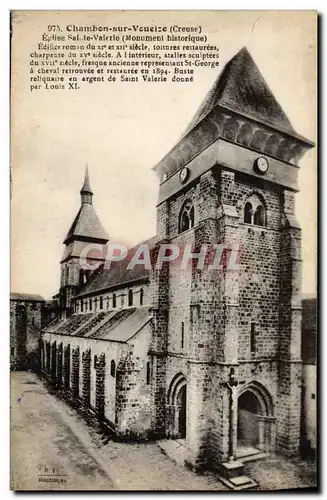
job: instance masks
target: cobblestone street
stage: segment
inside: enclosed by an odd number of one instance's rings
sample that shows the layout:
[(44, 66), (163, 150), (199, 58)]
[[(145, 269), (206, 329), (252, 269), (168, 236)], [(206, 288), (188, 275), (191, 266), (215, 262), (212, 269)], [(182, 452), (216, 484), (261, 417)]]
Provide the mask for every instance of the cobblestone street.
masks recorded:
[[(102, 435), (89, 425), (73, 410), (67, 404), (48, 392), (45, 386), (34, 374), (25, 372), (12, 372), (11, 377), (11, 437), (12, 445), (11, 468), (11, 488), (18, 490), (48, 489), (77, 490), (193, 490), (201, 491), (208, 490), (223, 491), (228, 489), (211, 473), (197, 475), (181, 465), (175, 463), (163, 453), (157, 443), (121, 443), (110, 440), (104, 441)], [(247, 466), (247, 473), (260, 483), (259, 490), (315, 486), (314, 471), (303, 463), (294, 463), (277, 458), (262, 462), (256, 462)], [(49, 482), (51, 473), (51, 481), (62, 480), (66, 482)]]

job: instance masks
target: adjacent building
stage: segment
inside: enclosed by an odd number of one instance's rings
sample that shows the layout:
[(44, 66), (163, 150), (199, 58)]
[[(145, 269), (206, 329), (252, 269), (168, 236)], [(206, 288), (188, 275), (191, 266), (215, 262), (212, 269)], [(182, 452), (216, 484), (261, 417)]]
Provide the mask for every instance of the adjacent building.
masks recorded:
[(317, 368), (316, 364), (317, 358), (317, 302), (315, 297), (305, 297), (302, 302), (302, 350), (303, 372), (302, 409), (302, 430), (301, 434), (302, 448), (304, 453), (314, 454), (316, 450), (317, 406)]
[(37, 364), (39, 355), (39, 343), (42, 326), (44, 326), (44, 309), (45, 301), (43, 297), (37, 294), (11, 293), (10, 296), (10, 365), (11, 369), (23, 369)]

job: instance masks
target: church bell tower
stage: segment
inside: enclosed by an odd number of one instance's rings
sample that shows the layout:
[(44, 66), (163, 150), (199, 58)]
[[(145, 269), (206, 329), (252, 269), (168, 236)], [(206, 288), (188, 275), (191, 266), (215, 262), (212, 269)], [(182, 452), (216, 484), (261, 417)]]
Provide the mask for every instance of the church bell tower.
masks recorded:
[[(69, 316), (72, 312), (72, 298), (86, 282), (91, 272), (105, 261), (105, 246), (109, 239), (94, 209), (92, 200), (93, 194), (90, 184), (89, 178), (88, 167), (86, 166), (84, 182), (80, 192), (81, 198), (81, 206), (64, 240), (65, 250), (61, 262), (60, 301), (60, 308), (63, 316)], [(89, 247), (91, 251), (87, 252), (87, 266), (83, 257)], [(99, 251), (99, 245), (103, 247), (103, 251)], [(94, 243), (94, 249), (91, 248)]]
[(208, 465), (220, 467), (227, 462), (231, 463), (249, 449), (265, 452), (276, 450), (292, 456), (299, 452), (301, 389), (301, 230), (295, 216), (295, 197), (298, 190), (299, 159), (314, 144), (297, 133), (270, 89), (247, 49), (243, 47), (224, 67), (181, 139), (155, 167), (160, 183), (157, 216), (158, 247), (161, 243), (175, 244), (181, 251), (191, 244), (194, 254), (205, 245), (213, 249), (218, 242), (227, 252), (233, 247), (239, 249), (237, 266), (233, 268), (204, 266), (199, 269), (195, 258), (187, 268), (181, 269), (175, 263), (165, 262), (161, 269), (152, 271), (152, 337), (150, 353), (152, 357), (153, 430), (160, 436), (186, 438), (189, 463), (195, 467)]

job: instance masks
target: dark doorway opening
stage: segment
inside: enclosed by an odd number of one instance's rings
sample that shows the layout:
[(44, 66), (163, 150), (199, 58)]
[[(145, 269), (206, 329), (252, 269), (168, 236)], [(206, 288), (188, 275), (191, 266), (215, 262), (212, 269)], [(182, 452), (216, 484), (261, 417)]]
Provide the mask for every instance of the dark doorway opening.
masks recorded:
[(238, 445), (243, 446), (250, 446), (257, 447), (259, 443), (259, 424), (258, 417), (261, 413), (260, 403), (254, 393), (250, 391), (246, 391), (239, 397), (238, 404), (238, 412), (237, 435)]
[(186, 385), (184, 385), (180, 390), (177, 396), (178, 419), (178, 428), (179, 438), (185, 438), (186, 436)]

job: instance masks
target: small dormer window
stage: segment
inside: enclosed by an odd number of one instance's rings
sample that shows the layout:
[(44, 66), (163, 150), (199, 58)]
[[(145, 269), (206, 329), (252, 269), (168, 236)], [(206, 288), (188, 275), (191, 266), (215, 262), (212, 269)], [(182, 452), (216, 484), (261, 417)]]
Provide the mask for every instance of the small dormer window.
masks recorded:
[(183, 205), (181, 211), (180, 210), (179, 225), (179, 233), (186, 231), (191, 228), (194, 227), (194, 207), (191, 201), (186, 201)]

